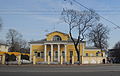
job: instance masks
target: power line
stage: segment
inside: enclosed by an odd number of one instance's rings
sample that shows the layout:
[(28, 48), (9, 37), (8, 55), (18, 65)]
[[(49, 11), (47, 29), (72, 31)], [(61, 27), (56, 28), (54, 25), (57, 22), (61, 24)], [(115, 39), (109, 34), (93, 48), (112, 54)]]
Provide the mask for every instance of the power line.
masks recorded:
[[(1, 10), (0, 8), (0, 12), (62, 12), (59, 10), (5, 10), (7, 9)], [(101, 10), (98, 10), (100, 9), (96, 10), (96, 12), (120, 12), (120, 10), (103, 10), (105, 9)], [(90, 9), (86, 7), (84, 7), (87, 9)]]
[(14, 14), (6, 13), (8, 14), (3, 13), (1, 14), (0, 12), (0, 15), (62, 15), (60, 14), (27, 14), (29, 13), (23, 14)]
[[(113, 22), (100, 15), (99, 14), (100, 17), (114, 25), (118, 28), (120, 29), (120, 26), (119, 26)], [(86, 9), (90, 11), (92, 11), (90, 9), (79, 2), (75, 0), (73, 0), (73, 1)]]

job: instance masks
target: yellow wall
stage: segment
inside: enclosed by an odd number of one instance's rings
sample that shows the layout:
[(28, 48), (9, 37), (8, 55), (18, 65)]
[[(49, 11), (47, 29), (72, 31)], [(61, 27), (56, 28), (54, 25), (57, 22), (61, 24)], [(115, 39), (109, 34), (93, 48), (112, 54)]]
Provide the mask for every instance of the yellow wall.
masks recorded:
[(68, 40), (69, 36), (67, 35), (65, 35), (61, 33), (57, 32), (53, 32), (52, 34), (47, 35), (47, 41), (52, 41), (53, 37), (56, 35), (60, 36), (64, 42), (65, 41)]
[[(40, 52), (44, 51), (44, 45), (32, 45), (32, 56), (36, 55), (33, 53), (35, 52)], [(44, 58), (37, 57), (36, 60), (37, 62), (44, 61)]]
[[(96, 54), (98, 51), (101, 52), (101, 50), (97, 50), (96, 48), (96, 50), (94, 49), (92, 50), (86, 50), (84, 51), (84, 55), (85, 57), (87, 52), (89, 57), (90, 56), (91, 56), (92, 53), (92, 56), (96, 56)], [(101, 56), (101, 53), (99, 53), (98, 56)]]
[[(73, 51), (73, 54), (75, 62), (76, 62), (78, 58), (77, 57), (77, 53), (75, 49), (73, 44), (69, 45), (67, 45), (67, 60), (69, 63), (70, 59), (70, 51)], [(82, 56), (83, 46), (84, 45), (83, 42), (80, 46), (80, 56)], [(78, 47), (79, 49), (79, 44)]]

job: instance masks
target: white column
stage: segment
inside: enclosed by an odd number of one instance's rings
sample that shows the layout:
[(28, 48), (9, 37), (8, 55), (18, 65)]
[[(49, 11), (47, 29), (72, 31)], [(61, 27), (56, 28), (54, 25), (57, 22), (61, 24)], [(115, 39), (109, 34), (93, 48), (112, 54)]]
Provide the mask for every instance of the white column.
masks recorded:
[(58, 44), (58, 62), (60, 62), (60, 44)]
[(47, 45), (45, 43), (44, 48), (44, 62), (46, 62), (46, 57)]
[(29, 57), (30, 62), (34, 61), (31, 59), (33, 58), (32, 55), (32, 44), (30, 44), (30, 59)]
[(67, 62), (67, 49), (65, 44), (65, 62)]
[(33, 59), (33, 64), (36, 64), (36, 56), (34, 54)]
[(53, 62), (53, 44), (51, 44), (51, 62)]

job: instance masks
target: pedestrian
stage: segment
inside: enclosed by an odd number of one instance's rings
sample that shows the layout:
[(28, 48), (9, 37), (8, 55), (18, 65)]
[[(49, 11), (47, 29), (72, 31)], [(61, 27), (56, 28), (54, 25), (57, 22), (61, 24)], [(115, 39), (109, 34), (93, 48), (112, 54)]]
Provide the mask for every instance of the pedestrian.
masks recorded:
[(105, 59), (103, 59), (103, 64), (105, 64)]

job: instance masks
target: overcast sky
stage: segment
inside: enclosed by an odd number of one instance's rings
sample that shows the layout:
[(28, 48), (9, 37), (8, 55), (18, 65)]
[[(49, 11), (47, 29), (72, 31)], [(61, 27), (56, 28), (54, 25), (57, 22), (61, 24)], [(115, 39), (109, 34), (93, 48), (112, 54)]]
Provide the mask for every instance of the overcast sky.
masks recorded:
[[(74, 3), (71, 5), (63, 0), (0, 0), (0, 16), (2, 20), (3, 26), (2, 30), (0, 33), (1, 37), (0, 39), (1, 39), (5, 40), (6, 32), (8, 32), (8, 29), (15, 29), (23, 35), (24, 39), (28, 40), (39, 40), (46, 37), (45, 36), (45, 35), (50, 32), (52, 32), (55, 30), (57, 30), (63, 32), (68, 33), (68, 28), (60, 19), (60, 14), (63, 8), (71, 8), (80, 10), (84, 8), (80, 6), (75, 3)], [(120, 26), (120, 0), (75, 0), (81, 3), (87, 7), (96, 10), (97, 13), (109, 20)], [(101, 22), (105, 25), (109, 27), (111, 29), (109, 37), (110, 37), (109, 42), (109, 48), (112, 48), (114, 44), (120, 40), (120, 29), (116, 29), (115, 25), (112, 24), (103, 19), (101, 19)]]

